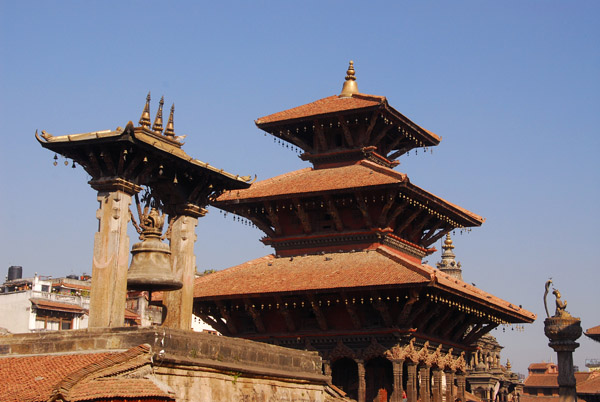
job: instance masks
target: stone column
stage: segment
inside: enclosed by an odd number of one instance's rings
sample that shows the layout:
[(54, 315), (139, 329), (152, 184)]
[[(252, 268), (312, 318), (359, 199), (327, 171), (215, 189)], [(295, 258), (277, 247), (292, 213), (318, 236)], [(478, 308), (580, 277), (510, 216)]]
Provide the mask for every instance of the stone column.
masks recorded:
[(465, 396), (466, 388), (466, 374), (461, 372), (456, 374), (457, 384), (457, 398), (460, 398), (462, 402), (466, 402), (466, 394)]
[(446, 402), (454, 402), (455, 398), (454, 391), (454, 371), (452, 370), (447, 370), (446, 372), (445, 370), (446, 382)]
[[(576, 387), (576, 381), (574, 376), (573, 361), (572, 355), (574, 351), (580, 344), (574, 341), (581, 336), (582, 330), (579, 318), (573, 317), (565, 311), (559, 314), (559, 310), (557, 306), (557, 314), (553, 317), (549, 317), (544, 321), (545, 326), (544, 330), (546, 335), (550, 340), (549, 345), (557, 353), (558, 367), (559, 402), (577, 402)], [(558, 293), (557, 304), (560, 296)]]
[(92, 269), (92, 279), (90, 296), (89, 327), (118, 327), (124, 325), (124, 315), (127, 291), (127, 274), (130, 250), (127, 232), (127, 226), (130, 219), (129, 208), (132, 196), (141, 189), (140, 187), (121, 179), (99, 183), (89, 182), (98, 192), (99, 208), (96, 215), (99, 221), (98, 231), (94, 236), (94, 243)]
[(194, 251), (194, 245), (197, 237), (195, 231), (198, 221), (198, 216), (180, 215), (174, 217), (171, 223), (170, 243), (171, 253), (171, 264), (173, 273), (176, 279), (183, 283), (183, 287), (177, 291), (164, 292), (163, 303), (167, 310), (165, 318), (162, 325), (171, 328), (187, 330), (191, 329), (193, 309), (193, 301), (194, 283), (196, 268), (196, 259)]
[(393, 391), (389, 401), (394, 402), (401, 402), (402, 400), (403, 387), (402, 385), (403, 369), (403, 365), (404, 359), (391, 359), (393, 371)]
[(419, 367), (420, 381), (420, 393), (419, 395), (421, 402), (431, 402), (430, 371), (430, 366), (424, 364)]
[(407, 361), (407, 392), (408, 402), (417, 402), (418, 397), (417, 394), (417, 364), (411, 361)]
[(323, 364), (323, 371), (325, 376), (331, 377), (332, 373), (331, 365), (329, 360), (322, 360)]
[(434, 368), (433, 369), (433, 391), (432, 389), (433, 402), (442, 402), (443, 397), (442, 392), (442, 371), (440, 368), (436, 367)]
[(366, 402), (366, 389), (365, 370), (364, 361), (358, 359), (354, 361), (356, 361), (358, 370), (358, 402)]

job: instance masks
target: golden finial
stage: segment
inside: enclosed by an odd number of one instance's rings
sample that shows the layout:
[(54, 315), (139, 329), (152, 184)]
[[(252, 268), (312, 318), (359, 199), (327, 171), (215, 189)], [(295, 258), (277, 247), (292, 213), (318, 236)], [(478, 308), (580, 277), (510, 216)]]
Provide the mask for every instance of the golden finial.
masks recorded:
[(444, 246), (441, 247), (445, 250), (449, 249), (450, 250), (454, 249), (453, 243), (449, 232), (448, 232), (445, 239)]
[(354, 66), (352, 59), (349, 63), (349, 65), (345, 79), (340, 97), (350, 97), (354, 94), (359, 93), (356, 81)]
[(161, 133), (163, 129), (163, 125), (162, 114), (164, 102), (164, 95), (159, 102), (159, 106), (152, 129), (152, 130), (156, 132)]
[(149, 128), (151, 123), (150, 116), (150, 102), (151, 96), (150, 92), (149, 92), (146, 99), (146, 103), (143, 112), (139, 121), (139, 126)]
[(167, 125), (164, 132), (164, 135), (170, 137), (174, 137), (175, 134), (174, 129), (173, 116), (174, 118), (174, 104), (173, 102), (170, 112), (170, 114)]

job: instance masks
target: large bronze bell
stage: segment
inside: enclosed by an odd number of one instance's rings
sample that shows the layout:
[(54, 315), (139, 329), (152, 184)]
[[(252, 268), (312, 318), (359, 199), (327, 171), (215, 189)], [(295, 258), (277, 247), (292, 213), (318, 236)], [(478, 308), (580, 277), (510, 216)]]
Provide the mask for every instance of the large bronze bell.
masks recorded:
[(181, 289), (183, 285), (182, 282), (177, 280), (172, 273), (170, 257), (171, 253), (168, 245), (162, 242), (160, 238), (162, 234), (164, 219), (154, 207), (148, 214), (142, 217), (141, 225), (142, 229), (141, 242), (133, 245), (131, 252), (133, 256), (128, 273), (127, 286), (129, 290), (152, 291), (168, 291)]

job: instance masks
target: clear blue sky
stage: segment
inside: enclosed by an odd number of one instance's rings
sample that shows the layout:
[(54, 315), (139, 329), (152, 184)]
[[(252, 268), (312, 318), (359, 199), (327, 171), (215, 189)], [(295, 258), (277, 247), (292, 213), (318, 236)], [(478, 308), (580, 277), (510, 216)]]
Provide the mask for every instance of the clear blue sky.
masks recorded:
[[(553, 355), (543, 334), (543, 283), (551, 276), (574, 314), (581, 317), (584, 329), (600, 324), (598, 297), (600, 249), (595, 233), (600, 226), (600, 131), (600, 4), (596, 1), (445, 1), (301, 2), (15, 1), (0, 0), (0, 110), (2, 137), (0, 152), (0, 272), (12, 265), (23, 265), (25, 275), (41, 274), (59, 276), (90, 271), (96, 207), (95, 193), (86, 183), (89, 178), (81, 168), (52, 167), (53, 154), (41, 148), (33, 138), (36, 128), (57, 135), (116, 128), (139, 119), (147, 91), (153, 91), (152, 117), (162, 94), (167, 104), (176, 103), (175, 128), (178, 135), (187, 134), (185, 150), (195, 157), (236, 174), (257, 174), (260, 180), (306, 166), (294, 153), (275, 144), (253, 125), (256, 118), (340, 92), (348, 61), (354, 59), (359, 89), (365, 93), (387, 96), (391, 105), (417, 123), (444, 138), (432, 154), (404, 157), (397, 169), (408, 174), (413, 183), (488, 218), (483, 226), (455, 239), (455, 251), (463, 266), (465, 280), (538, 314), (539, 319), (524, 332), (493, 330), (504, 347), (503, 364), (508, 357), (516, 370), (524, 373), (529, 362), (549, 360)], [(262, 232), (224, 218), (215, 209), (198, 224), (197, 261), (199, 270), (225, 268), (272, 252), (258, 241)], [(583, 369), (584, 358), (600, 358), (600, 345), (582, 336), (574, 361)], [(428, 258), (431, 265), (439, 260), (439, 253)]]

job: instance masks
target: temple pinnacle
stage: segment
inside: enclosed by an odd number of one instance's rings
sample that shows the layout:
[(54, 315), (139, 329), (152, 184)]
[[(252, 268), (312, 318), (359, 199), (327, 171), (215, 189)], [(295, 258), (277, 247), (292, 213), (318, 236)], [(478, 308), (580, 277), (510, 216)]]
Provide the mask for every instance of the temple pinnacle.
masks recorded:
[(164, 132), (164, 135), (170, 137), (174, 137), (175, 134), (174, 129), (174, 125), (173, 121), (174, 115), (174, 102), (171, 107), (170, 114), (167, 125)]
[(353, 61), (349, 61), (349, 65), (345, 79), (340, 97), (350, 97), (354, 94), (359, 93), (356, 81), (354, 66)]
[(146, 103), (139, 121), (139, 125), (142, 127), (149, 128), (151, 123), (150, 116), (150, 102), (151, 96), (150, 92), (149, 92), (146, 99)]
[(162, 114), (164, 102), (164, 95), (161, 99), (159, 103), (159, 106), (152, 129), (152, 130), (156, 132), (161, 133), (163, 129), (163, 127), (162, 122), (163, 124)]
[(454, 246), (451, 238), (449, 233), (447, 233), (445, 241), (442, 247), (443, 250), (441, 262), (437, 263), (437, 268), (455, 278), (462, 280), (462, 275), (461, 264), (455, 260), (455, 255), (453, 252)]

